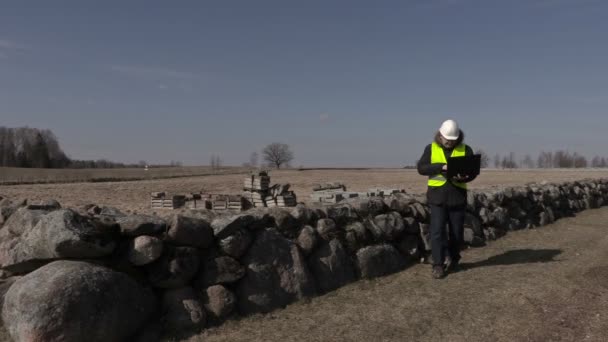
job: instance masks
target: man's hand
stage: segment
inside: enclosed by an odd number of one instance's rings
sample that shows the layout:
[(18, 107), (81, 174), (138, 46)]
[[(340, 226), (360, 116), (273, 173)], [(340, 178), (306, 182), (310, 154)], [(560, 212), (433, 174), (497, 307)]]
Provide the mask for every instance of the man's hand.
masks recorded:
[(447, 172), (448, 168), (447, 169), (447, 164), (444, 164), (442, 167), (442, 171)]

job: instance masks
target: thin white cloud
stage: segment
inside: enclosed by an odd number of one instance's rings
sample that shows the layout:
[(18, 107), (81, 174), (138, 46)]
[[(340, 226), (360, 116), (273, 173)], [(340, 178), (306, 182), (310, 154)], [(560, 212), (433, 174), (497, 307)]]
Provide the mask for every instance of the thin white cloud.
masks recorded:
[(325, 123), (329, 121), (330, 117), (329, 114), (325, 113), (324, 114), (320, 114), (319, 118), (321, 123)]
[(110, 65), (110, 70), (127, 76), (151, 79), (191, 79), (196, 77), (195, 73), (184, 71), (178, 71), (170, 69), (159, 67), (138, 66), (132, 65)]

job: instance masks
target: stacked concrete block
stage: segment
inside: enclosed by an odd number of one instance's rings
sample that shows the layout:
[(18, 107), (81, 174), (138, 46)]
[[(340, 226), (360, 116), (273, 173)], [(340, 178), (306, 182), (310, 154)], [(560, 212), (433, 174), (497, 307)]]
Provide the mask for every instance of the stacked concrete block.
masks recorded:
[(269, 195), (268, 193), (270, 186), (270, 178), (267, 172), (263, 171), (262, 172), (254, 173), (244, 179), (244, 190), (243, 194), (244, 200), (244, 205), (254, 207), (266, 207), (265, 198)]
[(185, 196), (177, 195), (170, 197), (164, 192), (152, 192), (151, 195), (151, 209), (175, 209), (184, 207), (186, 203), (186, 199)]

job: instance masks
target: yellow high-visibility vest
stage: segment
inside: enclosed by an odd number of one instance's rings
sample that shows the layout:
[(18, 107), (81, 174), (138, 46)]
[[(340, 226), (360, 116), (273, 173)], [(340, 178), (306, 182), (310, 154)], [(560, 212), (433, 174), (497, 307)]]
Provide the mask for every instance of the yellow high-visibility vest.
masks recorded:
[[(437, 143), (433, 141), (431, 151), (431, 164), (441, 163), (442, 164), (446, 164), (447, 162), (444, 152), (441, 146)], [(447, 180), (444, 175), (440, 173), (429, 177), (428, 184), (429, 187), (440, 187), (446, 184)], [(451, 157), (461, 157), (465, 156), (466, 152), (466, 144), (460, 144), (454, 148), (452, 152)], [(463, 189), (467, 189), (467, 185), (465, 183), (451, 182), (456, 186)]]

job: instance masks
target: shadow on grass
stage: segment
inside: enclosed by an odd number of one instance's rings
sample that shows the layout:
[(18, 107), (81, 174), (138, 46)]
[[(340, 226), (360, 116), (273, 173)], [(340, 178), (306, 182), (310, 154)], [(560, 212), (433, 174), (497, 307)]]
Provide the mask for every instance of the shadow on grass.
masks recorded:
[(480, 267), (505, 265), (509, 265), (531, 263), (546, 263), (559, 261), (553, 259), (563, 251), (559, 249), (519, 249), (505, 252), (505, 253), (493, 256), (485, 260), (471, 263), (461, 263), (461, 267), (463, 270), (467, 270)]

